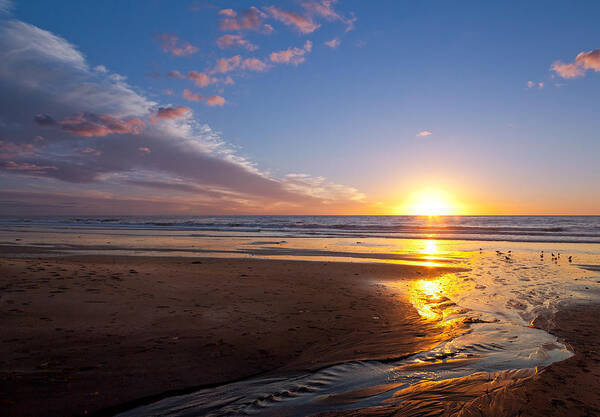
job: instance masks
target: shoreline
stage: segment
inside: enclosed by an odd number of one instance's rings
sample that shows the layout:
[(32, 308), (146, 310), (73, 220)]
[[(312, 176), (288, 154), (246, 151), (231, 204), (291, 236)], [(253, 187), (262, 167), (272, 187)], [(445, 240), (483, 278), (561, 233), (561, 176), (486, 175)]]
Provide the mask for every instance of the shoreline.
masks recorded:
[(373, 281), (431, 278), (456, 269), (370, 263), (315, 262), (225, 258), (193, 258), (110, 256), (104, 255), (25, 258), (0, 257), (0, 268), (3, 277), (0, 320), (5, 334), (0, 350), (2, 360), (0, 408), (5, 415), (35, 415), (39, 409), (47, 409), (47, 415), (103, 415), (139, 402), (198, 387), (221, 384), (259, 374), (308, 370), (348, 361), (406, 356), (425, 350), (459, 332), (460, 328), (443, 329), (422, 319), (402, 294), (394, 292)]

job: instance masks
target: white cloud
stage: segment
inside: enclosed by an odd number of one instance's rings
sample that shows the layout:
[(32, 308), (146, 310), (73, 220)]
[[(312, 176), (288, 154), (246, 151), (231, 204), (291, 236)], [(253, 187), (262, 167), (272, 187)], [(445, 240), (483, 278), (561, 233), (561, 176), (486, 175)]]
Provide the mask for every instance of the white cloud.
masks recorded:
[(362, 201), (367, 197), (355, 188), (330, 182), (323, 177), (316, 177), (305, 174), (289, 174), (284, 177), (283, 183), (285, 187), (292, 191), (299, 192), (319, 199), (325, 202), (330, 201), (337, 201), (341, 200), (350, 201)]
[(65, 40), (49, 32), (27, 23), (16, 20), (11, 20), (4, 23), (4, 26), (1, 30), (0, 43), (0, 51), (6, 52), (2, 55), (4, 60), (10, 65), (11, 62), (23, 62), (24, 60), (40, 58), (55, 63), (62, 63), (80, 70), (87, 70), (88, 68), (84, 57), (75, 47)]
[(11, 0), (0, 0), (0, 14), (10, 14), (14, 8), (14, 4), (13, 3)]
[(416, 136), (423, 137), (432, 135), (432, 132), (427, 130), (422, 130), (424, 131), (420, 131)]

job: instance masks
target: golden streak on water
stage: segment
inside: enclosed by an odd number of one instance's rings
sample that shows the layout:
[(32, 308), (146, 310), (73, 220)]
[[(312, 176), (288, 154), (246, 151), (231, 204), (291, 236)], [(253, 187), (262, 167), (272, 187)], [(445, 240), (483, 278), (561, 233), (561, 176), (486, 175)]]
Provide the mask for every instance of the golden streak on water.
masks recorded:
[(409, 284), (409, 298), (411, 303), (423, 318), (434, 321), (441, 320), (443, 316), (435, 307), (440, 300), (443, 289), (440, 280), (420, 280), (414, 281)]
[(428, 280), (424, 279), (412, 281), (408, 284), (408, 294), (409, 300), (420, 316), (426, 320), (435, 321), (444, 326), (450, 324), (455, 320), (446, 320), (450, 316), (455, 316), (458, 314), (466, 312), (452, 301), (453, 295), (460, 291), (456, 275), (452, 273), (448, 273), (437, 279)]

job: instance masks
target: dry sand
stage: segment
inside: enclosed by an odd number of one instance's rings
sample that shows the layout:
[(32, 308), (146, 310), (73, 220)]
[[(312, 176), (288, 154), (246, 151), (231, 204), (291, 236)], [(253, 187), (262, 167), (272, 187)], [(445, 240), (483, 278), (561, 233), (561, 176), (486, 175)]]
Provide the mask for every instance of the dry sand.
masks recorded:
[(140, 399), (157, 398), (162, 395), (243, 378), (260, 373), (314, 368), (355, 359), (401, 357), (427, 349), (462, 329), (442, 327), (422, 319), (403, 296), (381, 286), (373, 281), (421, 278), (447, 272), (442, 269), (384, 264), (372, 264), (231, 259), (90, 256), (20, 259), (0, 257), (0, 415), (15, 416), (43, 415), (64, 416), (102, 413), (109, 414)]

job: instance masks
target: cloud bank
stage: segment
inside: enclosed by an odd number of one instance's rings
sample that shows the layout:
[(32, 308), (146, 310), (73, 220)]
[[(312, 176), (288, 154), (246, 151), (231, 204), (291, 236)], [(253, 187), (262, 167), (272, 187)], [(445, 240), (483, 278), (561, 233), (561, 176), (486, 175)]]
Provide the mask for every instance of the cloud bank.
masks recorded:
[[(6, 19), (0, 27), (0, 173), (4, 181), (0, 196), (0, 213), (38, 211), (46, 214), (88, 212), (164, 212), (271, 212), (318, 211), (319, 207), (346, 207), (350, 204), (361, 204), (365, 197), (355, 189), (305, 174), (290, 174), (277, 177), (260, 169), (250, 160), (242, 156), (209, 126), (195, 119), (190, 107), (155, 102), (127, 83), (126, 78), (100, 65), (91, 66), (80, 51), (66, 40), (40, 28), (14, 19)], [(231, 67), (259, 71), (264, 69), (265, 62), (234, 57), (219, 67), (222, 73)], [(189, 72), (187, 76), (177, 73), (172, 76), (188, 78), (199, 84), (214, 83), (211, 74)], [(217, 94), (199, 98), (209, 106), (223, 106), (227, 101)], [(249, 17), (228, 14), (224, 17), (237, 19), (238, 24), (255, 27), (256, 23)], [(292, 51), (290, 61), (301, 58), (301, 53)], [(300, 51), (309, 52), (312, 45), (307, 43)], [(195, 93), (189, 90), (188, 97), (195, 98)]]

